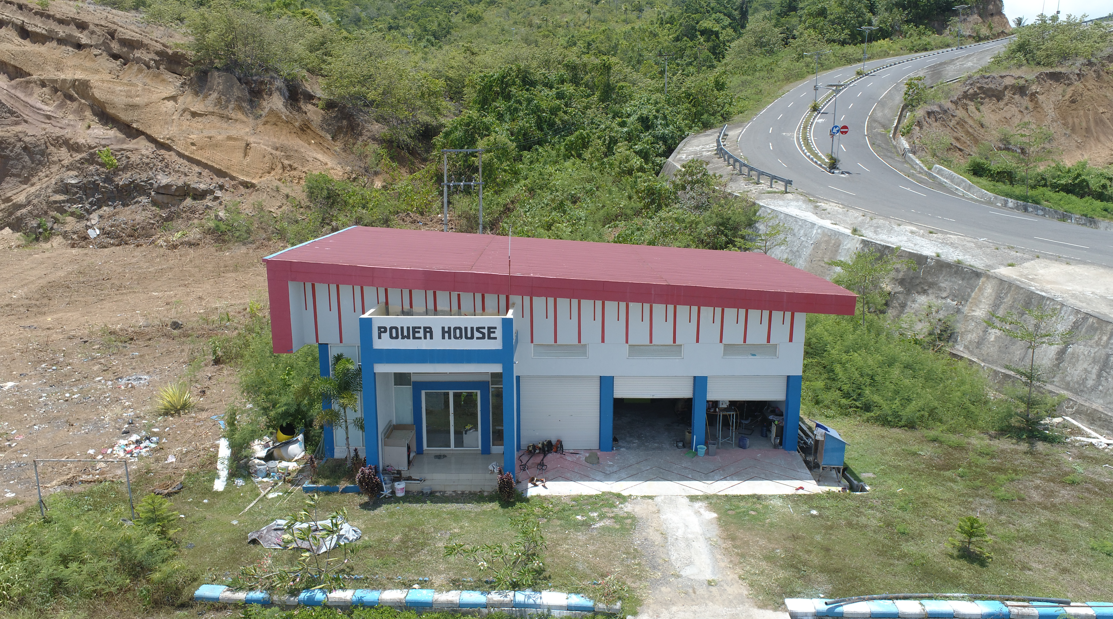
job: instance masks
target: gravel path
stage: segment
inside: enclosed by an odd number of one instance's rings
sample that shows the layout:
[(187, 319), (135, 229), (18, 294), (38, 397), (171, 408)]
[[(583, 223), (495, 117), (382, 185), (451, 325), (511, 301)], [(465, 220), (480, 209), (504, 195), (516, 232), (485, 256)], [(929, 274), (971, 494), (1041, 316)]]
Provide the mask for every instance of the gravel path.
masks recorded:
[(646, 565), (650, 572), (647, 593), (637, 617), (641, 619), (660, 619), (684, 616), (706, 618), (787, 619), (787, 613), (759, 609), (754, 607), (727, 554), (718, 543), (717, 516), (700, 503), (692, 503), (684, 496), (661, 496), (653, 499), (642, 498), (631, 501), (630, 508), (638, 519), (635, 542), (646, 558)]

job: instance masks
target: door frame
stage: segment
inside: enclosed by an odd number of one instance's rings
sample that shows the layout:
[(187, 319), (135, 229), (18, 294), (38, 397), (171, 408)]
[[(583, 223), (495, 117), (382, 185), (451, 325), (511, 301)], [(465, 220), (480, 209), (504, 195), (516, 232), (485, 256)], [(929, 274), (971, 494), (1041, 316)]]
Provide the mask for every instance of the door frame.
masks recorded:
[[(479, 392), (479, 419), (480, 453), (485, 454), (491, 454), (491, 441), (490, 428), (491, 424), (490, 405), (490, 383), (477, 381), (452, 381), (424, 382), (415, 381), (411, 382), (413, 394), (415, 431), (416, 437), (416, 453), (421, 454), (425, 452), (425, 413), (423, 403), (425, 391), (466, 391)], [(456, 448), (449, 451), (463, 450), (467, 448)]]

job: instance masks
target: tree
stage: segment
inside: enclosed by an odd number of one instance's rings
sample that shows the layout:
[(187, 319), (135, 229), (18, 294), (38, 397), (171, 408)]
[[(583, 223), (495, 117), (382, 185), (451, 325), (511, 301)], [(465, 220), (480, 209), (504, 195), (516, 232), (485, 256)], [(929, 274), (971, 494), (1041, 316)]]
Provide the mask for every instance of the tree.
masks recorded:
[(835, 284), (845, 287), (858, 295), (858, 300), (864, 326), (867, 312), (879, 313), (886, 305), (890, 292), (887, 286), (891, 276), (898, 270), (915, 267), (915, 263), (909, 259), (897, 259), (901, 249), (898, 245), (890, 254), (883, 256), (874, 249), (856, 252), (850, 261), (840, 260), (829, 261), (825, 264), (842, 269), (832, 280)]
[(1022, 377), (1023, 390), (1008, 394), (1023, 406), (1015, 411), (1012, 421), (1014, 434), (1019, 438), (1028, 440), (1030, 449), (1034, 449), (1037, 440), (1051, 440), (1056, 436), (1045, 427), (1043, 420), (1058, 404), (1058, 398), (1052, 398), (1036, 392), (1036, 387), (1044, 383), (1046, 371), (1035, 363), (1036, 351), (1045, 346), (1069, 346), (1081, 338), (1072, 330), (1060, 330), (1053, 328), (1059, 317), (1059, 312), (1042, 304), (1034, 308), (1024, 308), (1018, 313), (1010, 311), (1001, 316), (990, 311), (990, 318), (983, 320), (988, 327), (1024, 344), (1028, 361), (1027, 367), (1006, 365), (1007, 369)]
[(787, 243), (787, 238), (790, 228), (785, 224), (775, 220), (770, 216), (763, 215), (758, 217), (754, 232), (750, 234), (747, 240), (747, 251), (759, 251), (767, 255), (773, 250)]
[(992, 556), (984, 546), (990, 542), (985, 524), (976, 516), (968, 516), (960, 519), (955, 531), (960, 537), (956, 539), (951, 539), (950, 544), (965, 558), (984, 565), (991, 560)]
[[(332, 357), (332, 371), (330, 376), (318, 378), (312, 385), (313, 394), (329, 402), (330, 406), (317, 414), (317, 420), (320, 425), (343, 423), (346, 453), (345, 461), (350, 462), (351, 452), (348, 417), (348, 411), (357, 409), (359, 399), (359, 394), (362, 390), (362, 372), (352, 359), (338, 353)], [(364, 431), (363, 417), (356, 417), (355, 424), (358, 430)]]
[(1023, 121), (1017, 125), (1016, 131), (1005, 127), (1000, 130), (1001, 140), (1006, 148), (998, 152), (1008, 160), (1024, 170), (1025, 180), (1025, 199), (1029, 200), (1030, 172), (1051, 158), (1055, 150), (1050, 144), (1053, 137), (1051, 130), (1044, 126), (1037, 126), (1031, 121)]

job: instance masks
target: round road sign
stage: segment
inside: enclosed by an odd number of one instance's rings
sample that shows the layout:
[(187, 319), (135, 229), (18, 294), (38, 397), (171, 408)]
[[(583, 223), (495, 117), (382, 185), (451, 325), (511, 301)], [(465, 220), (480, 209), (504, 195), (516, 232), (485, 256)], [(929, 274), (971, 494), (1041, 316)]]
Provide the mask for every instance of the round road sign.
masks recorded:
[(849, 129), (847, 125), (843, 125), (839, 130), (839, 134), (845, 135), (848, 133)]
[(830, 133), (832, 136), (837, 135), (840, 131), (841, 130), (839, 126), (835, 125), (831, 127)]

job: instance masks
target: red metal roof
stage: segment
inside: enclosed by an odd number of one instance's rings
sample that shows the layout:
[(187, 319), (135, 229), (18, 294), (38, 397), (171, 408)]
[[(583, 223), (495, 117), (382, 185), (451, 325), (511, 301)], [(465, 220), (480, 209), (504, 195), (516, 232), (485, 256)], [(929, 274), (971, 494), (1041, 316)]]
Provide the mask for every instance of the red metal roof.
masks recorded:
[(512, 256), (508, 289), (508, 238), (502, 236), (362, 227), (353, 227), (264, 258), (268, 271), (272, 316), (277, 321), (288, 306), (288, 281), (541, 297), (547, 297), (847, 315), (854, 314), (856, 295), (832, 283), (760, 253), (749, 253), (514, 237), (510, 244)]

